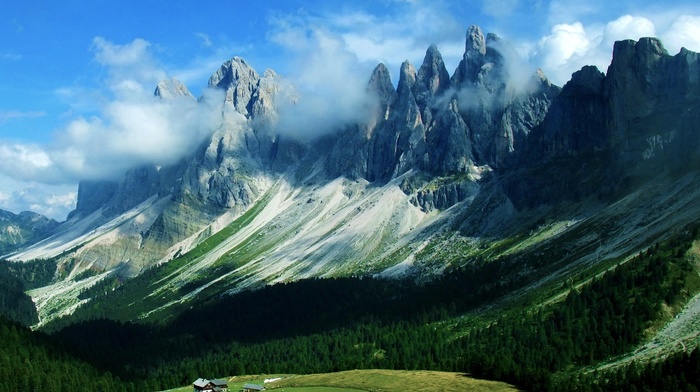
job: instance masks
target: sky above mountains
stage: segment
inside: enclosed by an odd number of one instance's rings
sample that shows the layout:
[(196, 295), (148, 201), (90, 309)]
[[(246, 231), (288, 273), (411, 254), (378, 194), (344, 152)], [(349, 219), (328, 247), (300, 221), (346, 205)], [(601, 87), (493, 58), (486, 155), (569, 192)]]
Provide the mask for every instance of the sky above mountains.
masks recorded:
[(541, 67), (554, 83), (562, 86), (573, 72), (590, 63), (605, 71), (610, 61), (613, 42), (621, 39), (660, 36), (670, 54), (676, 54), (682, 46), (700, 52), (700, 5), (695, 1), (641, 1), (507, 0), (459, 1), (384, 0), (341, 2), (287, 0), (283, 1), (197, 1), (113, 0), (48, 2), (31, 0), (5, 4), (0, 19), (0, 209), (14, 211), (31, 210), (61, 220), (74, 208), (79, 179), (115, 178), (129, 166), (146, 163), (169, 164), (189, 151), (214, 127), (216, 107), (202, 107), (186, 100), (166, 104), (151, 97), (157, 82), (174, 77), (185, 83), (196, 97), (204, 94), (208, 78), (225, 60), (241, 55), (261, 73), (269, 67), (300, 88), (302, 98), (320, 104), (306, 105), (306, 114), (320, 120), (354, 97), (358, 88), (363, 88), (377, 62), (386, 63), (396, 84), (401, 61), (408, 60), (418, 68), (429, 45), (436, 44), (452, 74), (464, 51), (465, 31), (473, 23), (513, 44), (529, 74)]

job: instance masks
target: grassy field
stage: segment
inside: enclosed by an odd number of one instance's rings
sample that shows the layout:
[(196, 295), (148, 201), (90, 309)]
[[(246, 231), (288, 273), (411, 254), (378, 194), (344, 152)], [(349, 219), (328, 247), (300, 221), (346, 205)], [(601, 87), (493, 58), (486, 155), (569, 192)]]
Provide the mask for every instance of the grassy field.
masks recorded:
[[(282, 380), (271, 383), (265, 384), (266, 389), (278, 392), (360, 392), (364, 391), (401, 392), (458, 392), (465, 391), (486, 392), (517, 391), (514, 387), (505, 383), (471, 378), (461, 373), (454, 373), (431, 371), (358, 370), (333, 373), (302, 375), (292, 375), (282, 376)], [(264, 384), (262, 379), (281, 376), (239, 376), (230, 379), (229, 390), (233, 392), (239, 391), (244, 383)], [(172, 390), (169, 392), (191, 392), (192, 386)]]

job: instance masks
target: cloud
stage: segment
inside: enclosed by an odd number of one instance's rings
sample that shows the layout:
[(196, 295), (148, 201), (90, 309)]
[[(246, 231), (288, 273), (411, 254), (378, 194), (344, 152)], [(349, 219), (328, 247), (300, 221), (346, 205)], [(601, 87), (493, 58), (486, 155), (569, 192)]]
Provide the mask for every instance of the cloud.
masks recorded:
[(74, 186), (51, 186), (42, 184), (34, 183), (23, 184), (20, 186), (12, 181), (5, 178), (0, 178), (0, 182), (3, 189), (13, 188), (14, 190), (4, 192), (0, 191), (0, 209), (18, 213), (24, 211), (32, 211), (57, 220), (61, 221), (65, 220), (67, 214), (75, 208), (77, 197), (77, 193)]
[(50, 155), (43, 149), (37, 145), (33, 145), (2, 143), (0, 146), (0, 165), (2, 173), (10, 177), (20, 180), (27, 179), (31, 179), (42, 182), (52, 183), (56, 180), (60, 181), (61, 176), (54, 166), (54, 162)]
[(28, 118), (36, 118), (45, 116), (47, 113), (44, 111), (0, 111), (0, 123), (8, 122), (8, 121), (21, 119)]
[(637, 17), (630, 15), (624, 15), (615, 20), (608, 23), (605, 27), (601, 44), (605, 48), (612, 48), (615, 41), (627, 39), (638, 39), (642, 37), (652, 37), (656, 36), (656, 31), (654, 23), (650, 20), (644, 17)]
[(520, 3), (520, 0), (484, 0), (481, 9), (484, 14), (494, 17), (501, 18), (510, 16), (516, 10)]
[(661, 34), (665, 46), (670, 53), (677, 53), (683, 47), (689, 50), (700, 52), (700, 16), (688, 15), (681, 15), (672, 22), (668, 29)]
[(199, 102), (189, 97), (164, 100), (152, 95), (156, 84), (166, 78), (166, 73), (150, 53), (150, 43), (139, 38), (125, 45), (115, 44), (97, 36), (93, 41), (94, 59), (106, 70), (106, 77), (98, 91), (79, 88), (67, 88), (59, 91), (65, 98), (73, 100), (84, 94), (79, 100), (93, 101), (89, 104), (95, 115), (71, 118), (64, 127), (57, 132), (54, 141), (45, 145), (9, 143), (0, 143), (0, 172), (12, 178), (52, 184), (74, 183), (78, 180), (116, 178), (132, 167), (144, 164), (166, 165), (173, 163), (193, 151), (220, 123), (222, 98), (220, 92), (206, 91), (217, 97)]
[(167, 74), (149, 50), (151, 44), (140, 38), (136, 38), (130, 43), (123, 45), (115, 44), (99, 36), (93, 39), (94, 59), (108, 71), (107, 81), (109, 90), (119, 97), (131, 97), (135, 95), (142, 96), (146, 93), (152, 92), (155, 85), (159, 82), (167, 78)]
[(578, 70), (585, 65), (596, 65), (601, 71), (605, 72), (611, 60), (612, 49), (615, 41), (626, 39), (633, 39), (637, 40), (642, 37), (658, 36), (655, 24), (651, 19), (642, 16), (624, 15), (603, 25), (593, 24), (586, 26), (580, 22), (558, 24), (552, 27), (550, 34), (543, 37), (531, 47), (529, 55), (531, 63), (538, 64), (555, 84), (562, 85), (570, 79), (572, 73)]
[(457, 23), (443, 2), (401, 1), (386, 5), (394, 10), (382, 16), (355, 9), (346, 9), (315, 13), (302, 10), (294, 14), (272, 14), (269, 19), (270, 29), (267, 35), (268, 40), (279, 46), (290, 60), (284, 75), (296, 88), (297, 99), (292, 103), (283, 103), (279, 109), (280, 116), (278, 126), (280, 131), (306, 137), (332, 132), (342, 125), (361, 120), (366, 114), (372, 99), (366, 94), (366, 86), (373, 68), (380, 62), (385, 63), (393, 75), (392, 80), (396, 85), (400, 65), (406, 58), (419, 67), (426, 50), (433, 42), (437, 44), (448, 67), (455, 68), (464, 51), (464, 41), (459, 42), (466, 28)]
[(212, 42), (210, 38), (207, 34), (200, 32), (199, 32), (195, 34), (202, 42), (202, 46), (205, 47), (210, 47), (212, 46)]
[(283, 46), (290, 44), (286, 41), (290, 36), (303, 37), (286, 47), (293, 59), (291, 72), (287, 77), (293, 89), (280, 95), (294, 96), (294, 100), (278, 100), (278, 115), (277, 130), (282, 134), (291, 135), (295, 137), (310, 138), (333, 132), (343, 125), (361, 120), (367, 113), (366, 108), (370, 98), (366, 93), (366, 84), (372, 69), (366, 64), (362, 64), (354, 54), (346, 50), (342, 38), (321, 28), (301, 26), (286, 26), (271, 38)]
[(539, 64), (551, 80), (560, 85), (567, 81), (571, 74), (571, 69), (575, 69), (584, 63), (590, 62), (588, 55), (595, 45), (589, 37), (583, 25), (579, 21), (572, 24), (564, 23), (553, 26), (551, 30), (551, 34), (540, 39), (535, 45), (530, 54), (533, 63)]

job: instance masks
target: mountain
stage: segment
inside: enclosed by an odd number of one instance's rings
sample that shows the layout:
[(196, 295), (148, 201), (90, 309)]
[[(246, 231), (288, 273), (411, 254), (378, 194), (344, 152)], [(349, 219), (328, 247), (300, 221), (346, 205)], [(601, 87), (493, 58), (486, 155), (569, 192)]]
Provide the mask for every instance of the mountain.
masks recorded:
[[(404, 61), (395, 88), (385, 65), (379, 64), (369, 77), (364, 119), (312, 137), (297, 137), (280, 126), (280, 107), (293, 107), (300, 97), (284, 78), (269, 69), (261, 75), (239, 56), (224, 63), (209, 79), (209, 87), (221, 92), (221, 124), (197, 150), (174, 165), (133, 167), (118, 181), (81, 181), (76, 210), (49, 237), (9, 257), (16, 261), (52, 257), (61, 272), (51, 284), (31, 291), (42, 325), (79, 308), (90, 309), (93, 298), (121, 285), (134, 289), (124, 319), (168, 317), (207, 299), (269, 284), (318, 277), (359, 276), (402, 277), (429, 280), (447, 269), (485, 259), (508, 258), (512, 277), (527, 278), (531, 290), (608, 259), (624, 259), (685, 228), (700, 217), (699, 119), (700, 115), (700, 56), (685, 49), (671, 57), (657, 38), (617, 42), (606, 74), (592, 66), (582, 68), (561, 88), (552, 84), (541, 70), (524, 75), (514, 49), (498, 37), (472, 25), (466, 33), (464, 57), (450, 76), (436, 46), (430, 46), (419, 69)], [(183, 84), (173, 79), (157, 85), (154, 99), (195, 99)]]
[(16, 250), (22, 247), (36, 242), (48, 236), (58, 225), (57, 221), (35, 213), (27, 211), (15, 214), (8, 211), (0, 210), (0, 256)]

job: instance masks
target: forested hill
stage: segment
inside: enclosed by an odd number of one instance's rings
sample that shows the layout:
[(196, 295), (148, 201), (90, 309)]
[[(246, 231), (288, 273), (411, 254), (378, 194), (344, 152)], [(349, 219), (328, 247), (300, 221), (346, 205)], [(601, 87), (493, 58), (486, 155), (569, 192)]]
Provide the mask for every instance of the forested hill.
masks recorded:
[(65, 346), (57, 343), (55, 339), (42, 333), (31, 331), (0, 316), (0, 391), (83, 391), (87, 390), (102, 391), (142, 391), (155, 390), (146, 382), (137, 382), (125, 383), (114, 377), (108, 372), (98, 371), (94, 366), (71, 355)]
[[(67, 344), (85, 361), (124, 380), (166, 388), (187, 384), (201, 374), (224, 375), (271, 373), (317, 373), (359, 368), (422, 369), (461, 371), (485, 378), (506, 381), (529, 390), (617, 390), (631, 383), (655, 391), (669, 377), (678, 381), (666, 385), (682, 390), (698, 384), (698, 353), (692, 351), (696, 343), (686, 341), (688, 351), (660, 364), (623, 366), (599, 373), (586, 372), (601, 363), (634, 351), (671, 314), (700, 290), (696, 258), (691, 252), (698, 238), (697, 230), (684, 230), (678, 236), (654, 246), (618, 266), (589, 270), (538, 293), (518, 299), (509, 293), (524, 283), (512, 278), (507, 285), (497, 278), (513, 274), (514, 266), (506, 259), (445, 272), (438, 280), (419, 285), (413, 282), (379, 280), (368, 278), (317, 279), (271, 286), (263, 289), (211, 300), (159, 324), (137, 324), (106, 320), (89, 320), (62, 328), (52, 336)], [(560, 300), (547, 299), (555, 293), (562, 293)], [(113, 307), (107, 314), (118, 317)]]

